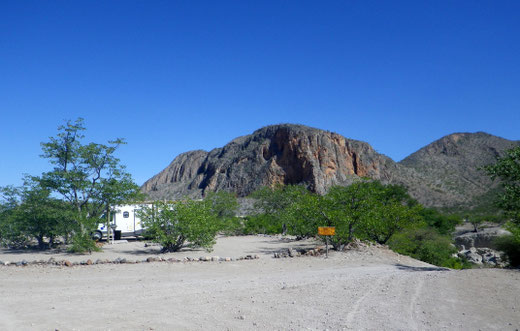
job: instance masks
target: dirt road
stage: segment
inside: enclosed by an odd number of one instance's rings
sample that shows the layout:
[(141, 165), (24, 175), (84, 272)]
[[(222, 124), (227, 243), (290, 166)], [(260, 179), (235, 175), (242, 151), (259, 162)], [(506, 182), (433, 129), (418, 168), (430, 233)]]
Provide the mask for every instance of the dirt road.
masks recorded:
[[(302, 243), (286, 243), (275, 238), (252, 237), (220, 238), (216, 250), (222, 256), (233, 253), (257, 252), (262, 256), (259, 260), (224, 262), (153, 263), (64, 267), (49, 266), (0, 267), (0, 330), (7, 330), (221, 330), (277, 329), (290, 330), (351, 330), (480, 330), (514, 330), (520, 328), (520, 272), (494, 269), (447, 271), (380, 249), (368, 249), (343, 253), (333, 253), (329, 259), (318, 257), (307, 257), (276, 259), (270, 258), (272, 250)], [(131, 243), (117, 247), (122, 252), (135, 256), (135, 250), (129, 249), (142, 243)], [(114, 254), (114, 251), (106, 250), (105, 254)]]

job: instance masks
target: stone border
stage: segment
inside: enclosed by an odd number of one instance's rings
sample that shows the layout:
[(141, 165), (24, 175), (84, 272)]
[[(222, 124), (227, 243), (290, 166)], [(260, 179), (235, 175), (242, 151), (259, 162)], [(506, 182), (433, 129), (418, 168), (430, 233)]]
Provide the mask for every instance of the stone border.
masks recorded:
[(294, 248), (283, 249), (279, 251), (274, 253), (273, 257), (276, 258), (290, 258), (304, 256), (320, 256), (324, 254), (325, 254), (326, 250), (324, 246), (317, 246), (319, 247), (308, 249), (292, 249)]
[(257, 255), (248, 255), (235, 258), (230, 257), (208, 256), (196, 258), (186, 257), (182, 258), (184, 259), (156, 257), (149, 257), (143, 260), (132, 260), (124, 258), (117, 258), (113, 260), (105, 259), (106, 260), (97, 259), (95, 262), (90, 259), (85, 261), (73, 262), (66, 260), (57, 260), (51, 257), (48, 261), (41, 260), (29, 261), (25, 260), (14, 262), (0, 261), (0, 266), (27, 266), (31, 265), (46, 266), (64, 266), (68, 267), (79, 266), (100, 265), (105, 264), (134, 264), (158, 262), (178, 263), (183, 262), (226, 262), (248, 260), (253, 260), (261, 258)]

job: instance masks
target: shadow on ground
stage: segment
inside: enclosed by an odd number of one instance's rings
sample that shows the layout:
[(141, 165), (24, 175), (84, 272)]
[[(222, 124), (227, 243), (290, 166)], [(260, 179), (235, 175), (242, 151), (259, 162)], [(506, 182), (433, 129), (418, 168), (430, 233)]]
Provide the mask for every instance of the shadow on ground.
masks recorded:
[(410, 266), (399, 264), (395, 264), (396, 267), (401, 270), (409, 271), (413, 272), (428, 271), (449, 271), (452, 269), (440, 267), (433, 267), (435, 266), (429, 267), (418, 267)]

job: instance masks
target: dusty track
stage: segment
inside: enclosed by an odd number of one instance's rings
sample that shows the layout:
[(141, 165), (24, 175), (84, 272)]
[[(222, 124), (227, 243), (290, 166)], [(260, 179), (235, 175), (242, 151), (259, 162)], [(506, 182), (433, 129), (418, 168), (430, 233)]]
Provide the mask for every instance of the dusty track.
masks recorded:
[(335, 253), (327, 260), (320, 257), (303, 257), (291, 259), (273, 259), (266, 248), (285, 244), (274, 239), (253, 237), (221, 238), (217, 250), (224, 254), (228, 248), (238, 247), (243, 253), (257, 251), (262, 254), (259, 260), (228, 262), (153, 263), (67, 267), (0, 267), (0, 330), (115, 330), (230, 329), (235, 330), (258, 329), (316, 329), (423, 330), (514, 330), (520, 328), (520, 272), (491, 269), (459, 271), (445, 271), (385, 250), (371, 249), (359, 252)]

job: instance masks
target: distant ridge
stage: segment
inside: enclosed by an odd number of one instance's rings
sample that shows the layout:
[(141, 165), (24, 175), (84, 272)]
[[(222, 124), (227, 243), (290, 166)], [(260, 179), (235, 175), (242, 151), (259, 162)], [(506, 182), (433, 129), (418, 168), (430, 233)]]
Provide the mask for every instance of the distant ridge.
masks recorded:
[[(443, 137), (420, 149), (404, 159), (399, 164), (412, 169), (421, 174), (421, 182), (409, 182), (408, 185), (425, 189), (430, 188), (435, 192), (443, 192), (443, 197), (438, 197), (431, 204), (439, 206), (451, 206), (457, 204), (467, 204), (471, 207), (472, 199), (484, 195), (496, 186), (480, 168), (486, 165), (494, 163), (498, 157), (502, 156), (506, 150), (516, 146), (520, 146), (520, 141), (512, 141), (483, 132), (474, 133), (454, 133)], [(428, 201), (428, 196), (420, 196), (419, 201)]]
[(379, 180), (385, 183), (396, 183), (406, 186), (412, 196), (427, 206), (451, 206), (470, 203), (474, 198), (486, 193), (491, 186), (491, 181), (477, 168), (492, 162), (507, 149), (520, 144), (518, 141), (511, 141), (482, 132), (472, 133), (457, 133), (446, 136), (424, 147), (398, 163), (384, 155), (376, 152), (368, 143), (347, 138), (335, 133), (297, 124), (280, 124), (261, 128), (249, 135), (236, 138), (221, 148), (217, 148), (209, 152), (198, 150), (180, 154), (162, 171), (144, 183), (141, 190), (153, 199), (174, 199), (186, 196), (200, 197), (209, 192), (222, 190), (234, 192), (239, 196), (246, 196), (261, 186), (278, 184), (303, 184), (313, 191), (322, 194), (334, 185), (348, 185), (357, 178), (366, 177)]

